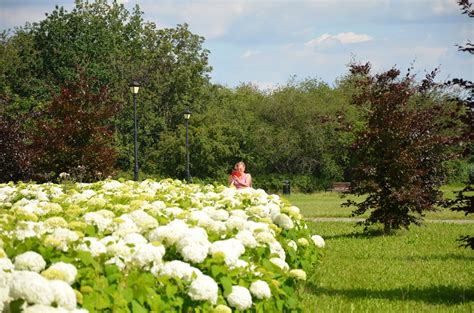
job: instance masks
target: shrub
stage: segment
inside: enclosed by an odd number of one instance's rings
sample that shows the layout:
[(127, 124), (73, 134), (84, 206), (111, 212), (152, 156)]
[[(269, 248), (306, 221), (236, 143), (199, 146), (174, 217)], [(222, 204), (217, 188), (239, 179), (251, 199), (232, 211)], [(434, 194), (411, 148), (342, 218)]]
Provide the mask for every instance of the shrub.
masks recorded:
[(438, 189), (444, 182), (443, 162), (455, 157), (457, 144), (462, 140), (463, 123), (458, 120), (464, 112), (464, 107), (458, 103), (449, 101), (439, 93), (433, 81), (436, 71), (427, 76), (421, 83), (416, 83), (413, 75), (409, 72), (399, 79), (400, 71), (394, 68), (378, 75), (371, 75), (370, 70), (370, 63), (363, 65), (352, 64), (351, 69), (358, 91), (353, 98), (353, 103), (367, 110), (367, 127), (358, 133), (358, 138), (353, 146), (353, 154), (356, 165), (352, 174), (352, 193), (359, 195), (367, 194), (367, 198), (362, 202), (348, 201), (345, 205), (357, 205), (354, 215), (360, 215), (372, 209), (370, 216), (363, 222), (366, 226), (376, 223), (383, 223), (385, 233), (389, 233), (392, 229), (407, 228), (411, 223), (418, 224), (425, 211), (435, 209), (435, 205), (441, 202), (441, 194)]

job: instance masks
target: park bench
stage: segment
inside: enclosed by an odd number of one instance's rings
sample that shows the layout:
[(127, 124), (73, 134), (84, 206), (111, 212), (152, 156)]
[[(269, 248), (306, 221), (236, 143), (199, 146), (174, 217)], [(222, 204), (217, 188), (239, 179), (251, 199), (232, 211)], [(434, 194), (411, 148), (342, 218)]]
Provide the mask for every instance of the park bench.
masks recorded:
[(349, 182), (334, 182), (333, 181), (332, 186), (328, 191), (339, 192), (343, 193), (350, 192), (351, 190), (351, 183)]

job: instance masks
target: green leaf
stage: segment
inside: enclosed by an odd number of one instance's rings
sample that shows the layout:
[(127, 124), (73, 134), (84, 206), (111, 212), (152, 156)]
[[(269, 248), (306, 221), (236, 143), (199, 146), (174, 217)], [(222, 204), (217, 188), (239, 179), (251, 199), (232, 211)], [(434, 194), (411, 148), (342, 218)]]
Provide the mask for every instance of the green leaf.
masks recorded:
[(172, 298), (176, 293), (178, 289), (175, 285), (169, 284), (166, 287), (166, 295), (170, 298)]
[(213, 277), (217, 277), (218, 275), (218, 274), (222, 273), (222, 271), (221, 266), (217, 265), (212, 265), (211, 268), (211, 272), (213, 276)]
[(84, 231), (85, 234), (90, 237), (95, 237), (96, 235), (96, 228), (92, 225), (87, 225)]
[(95, 262), (92, 256), (89, 252), (85, 251), (79, 251), (77, 254), (77, 256), (81, 261), (86, 266), (91, 264)]
[(224, 276), (225, 277), (221, 277), (220, 281), (224, 289), (224, 296), (225, 296), (229, 295), (232, 291), (232, 279)]
[(134, 300), (132, 300), (132, 312), (137, 313), (147, 313), (148, 311), (148, 310), (144, 308), (141, 304)]

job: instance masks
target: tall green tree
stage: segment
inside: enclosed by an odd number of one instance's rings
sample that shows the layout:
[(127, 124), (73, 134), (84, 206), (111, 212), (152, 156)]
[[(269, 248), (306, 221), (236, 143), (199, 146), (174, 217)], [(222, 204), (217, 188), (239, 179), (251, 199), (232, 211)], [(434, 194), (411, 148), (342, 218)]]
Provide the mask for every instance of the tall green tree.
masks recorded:
[(68, 11), (58, 6), (41, 21), (15, 30), (12, 34), (5, 32), (0, 36), (0, 96), (9, 100), (8, 110), (4, 111), (9, 117), (41, 110), (52, 100), (52, 95), (60, 92), (60, 88), (69, 82), (78, 80), (81, 74), (94, 78), (95, 88), (106, 85), (110, 96), (119, 106), (118, 112), (110, 122), (113, 128), (119, 163), (123, 169), (129, 169), (133, 155), (133, 124), (131, 98), (128, 87), (130, 80), (139, 80), (142, 85), (138, 98), (140, 162), (147, 171), (156, 172), (157, 168), (152, 157), (157, 148), (161, 131), (177, 129), (182, 110), (188, 106), (195, 111), (201, 111), (204, 103), (201, 99), (202, 90), (209, 82), (208, 50), (202, 47), (204, 38), (191, 33), (186, 24), (166, 29), (157, 29), (155, 24), (143, 20), (143, 13), (137, 5), (130, 13), (122, 4), (100, 0), (92, 2), (77, 0), (73, 9)]

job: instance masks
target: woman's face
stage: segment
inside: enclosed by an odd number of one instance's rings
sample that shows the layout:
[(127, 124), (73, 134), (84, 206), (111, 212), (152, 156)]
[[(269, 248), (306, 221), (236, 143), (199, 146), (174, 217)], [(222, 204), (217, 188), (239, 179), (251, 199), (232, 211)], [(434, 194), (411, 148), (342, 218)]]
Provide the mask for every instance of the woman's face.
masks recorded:
[(244, 173), (245, 169), (245, 165), (241, 164), (239, 164), (237, 168), (238, 171), (242, 173)]

